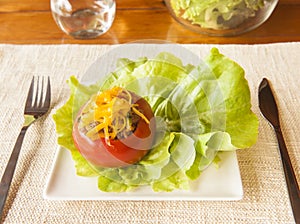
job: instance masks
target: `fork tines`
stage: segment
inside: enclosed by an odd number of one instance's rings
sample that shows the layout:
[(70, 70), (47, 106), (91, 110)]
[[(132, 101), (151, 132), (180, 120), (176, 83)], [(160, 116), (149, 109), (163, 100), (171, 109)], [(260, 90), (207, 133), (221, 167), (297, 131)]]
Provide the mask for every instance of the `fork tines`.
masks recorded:
[(25, 109), (25, 111), (40, 110), (48, 109), (50, 105), (51, 90), (50, 89), (50, 80), (49, 75), (47, 78), (43, 76), (42, 77), (38, 76), (37, 77), (33, 77), (31, 83), (27, 98)]

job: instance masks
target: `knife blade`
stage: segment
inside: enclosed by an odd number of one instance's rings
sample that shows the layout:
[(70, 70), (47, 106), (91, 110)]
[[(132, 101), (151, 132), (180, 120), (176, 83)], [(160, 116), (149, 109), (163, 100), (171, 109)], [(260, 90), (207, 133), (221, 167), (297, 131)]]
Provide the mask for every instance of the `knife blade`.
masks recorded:
[(279, 116), (278, 109), (273, 93), (268, 80), (264, 77), (259, 86), (259, 107), (263, 116), (266, 118), (274, 129), (278, 141), (279, 149), (286, 181), (288, 192), (293, 213), (296, 224), (300, 224), (300, 192), (295, 173), (294, 172), (290, 158), (287, 149), (281, 129)]

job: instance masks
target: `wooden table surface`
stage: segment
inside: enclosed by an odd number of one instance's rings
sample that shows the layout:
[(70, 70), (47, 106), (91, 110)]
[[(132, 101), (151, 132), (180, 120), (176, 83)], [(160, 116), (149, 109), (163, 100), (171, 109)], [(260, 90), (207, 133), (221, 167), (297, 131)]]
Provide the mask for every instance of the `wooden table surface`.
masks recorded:
[(281, 0), (270, 18), (263, 25), (256, 29), (245, 34), (233, 37), (215, 37), (198, 34), (184, 28), (172, 18), (162, 0), (116, 0), (117, 4), (117, 11), (115, 20), (110, 30), (105, 34), (93, 40), (76, 40), (63, 33), (57, 26), (54, 21), (51, 14), (49, 0), (0, 0), (0, 43), (23, 44), (113, 44), (124, 43), (146, 39), (157, 39), (180, 43), (199, 43), (224, 44), (237, 43), (244, 44), (267, 43), (281, 42), (300, 41), (300, 0)]

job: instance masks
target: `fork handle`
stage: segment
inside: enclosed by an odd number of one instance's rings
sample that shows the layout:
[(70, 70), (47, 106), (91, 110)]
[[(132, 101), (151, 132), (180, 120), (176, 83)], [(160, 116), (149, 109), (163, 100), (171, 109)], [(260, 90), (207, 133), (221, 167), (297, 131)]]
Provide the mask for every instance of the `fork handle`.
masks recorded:
[(275, 130), (279, 146), (282, 163), (285, 176), (286, 180), (287, 187), (293, 213), (296, 224), (300, 223), (300, 192), (296, 177), (294, 171), (292, 167), (292, 165), (287, 149), (282, 133), (280, 127), (276, 127)]
[(1, 220), (3, 210), (6, 200), (8, 193), (12, 180), (16, 166), (20, 152), (20, 151), (23, 141), (27, 128), (28, 127), (23, 127), (17, 139), (14, 147), (7, 165), (1, 180), (0, 187), (0, 218)]

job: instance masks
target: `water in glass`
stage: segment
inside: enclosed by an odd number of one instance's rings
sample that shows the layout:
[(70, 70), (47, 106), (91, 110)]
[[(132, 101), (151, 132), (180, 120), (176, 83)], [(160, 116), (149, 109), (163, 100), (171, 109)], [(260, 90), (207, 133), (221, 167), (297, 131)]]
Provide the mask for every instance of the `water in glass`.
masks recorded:
[(114, 0), (86, 0), (82, 1), (70, 0), (51, 0), (51, 6), (52, 14), (58, 26), (66, 33), (77, 39), (91, 39), (103, 34), (108, 31), (112, 24), (115, 16), (116, 5)]

